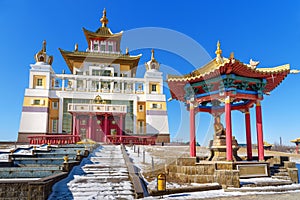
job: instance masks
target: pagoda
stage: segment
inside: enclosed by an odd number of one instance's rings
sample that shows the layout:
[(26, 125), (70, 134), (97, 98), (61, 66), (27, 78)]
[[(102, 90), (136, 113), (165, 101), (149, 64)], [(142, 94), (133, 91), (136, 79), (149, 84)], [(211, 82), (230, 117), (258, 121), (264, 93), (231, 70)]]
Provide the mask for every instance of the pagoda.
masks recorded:
[(75, 44), (74, 51), (67, 51), (60, 48), (59, 49), (71, 72), (74, 74), (79, 71), (79, 69), (83, 67), (84, 62), (96, 62), (126, 65), (129, 68), (126, 70), (130, 71), (132, 76), (135, 76), (136, 72), (136, 68), (142, 54), (134, 56), (130, 55), (127, 48), (125, 54), (121, 54), (120, 46), (123, 31), (116, 33), (112, 33), (109, 27), (107, 27), (108, 21), (106, 14), (106, 9), (104, 9), (102, 18), (100, 20), (102, 26), (94, 32), (83, 28), (83, 31), (87, 41), (88, 47), (86, 51), (78, 51), (78, 44)]
[[(289, 64), (287, 64), (271, 68), (262, 68), (258, 67), (259, 63), (251, 59), (249, 64), (244, 63), (235, 58), (232, 52), (229, 58), (222, 57), (222, 51), (218, 40), (216, 52), (216, 57), (205, 65), (195, 70), (188, 74), (182, 76), (178, 75), (168, 75), (167, 80), (172, 99), (175, 99), (185, 103), (190, 117), (190, 157), (196, 157), (195, 138), (195, 115), (200, 112), (205, 112), (209, 113), (215, 117), (215, 136), (212, 146), (222, 147), (224, 146), (225, 160), (229, 161), (233, 161), (237, 150), (237, 143), (232, 133), (231, 111), (236, 110), (244, 113), (246, 127), (247, 159), (252, 161), (252, 142), (251, 137), (250, 114), (249, 110), (255, 106), (256, 115), (258, 158), (260, 162), (264, 160), (264, 141), (263, 134), (262, 111), (261, 102), (265, 95), (269, 95), (289, 74), (299, 72), (296, 70), (291, 70)], [(225, 114), (226, 127), (224, 127), (218, 120), (223, 113)], [(223, 153), (218, 151), (219, 156)]]

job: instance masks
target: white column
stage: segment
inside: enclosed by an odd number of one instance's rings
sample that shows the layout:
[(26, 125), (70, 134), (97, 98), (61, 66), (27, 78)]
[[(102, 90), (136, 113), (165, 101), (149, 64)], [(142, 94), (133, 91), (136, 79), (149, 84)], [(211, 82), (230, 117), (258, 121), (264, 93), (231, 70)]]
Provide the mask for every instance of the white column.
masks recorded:
[(63, 116), (63, 105), (64, 101), (63, 103), (63, 98), (60, 98), (59, 101), (59, 112), (58, 127), (58, 132), (61, 133), (62, 133)]
[[(137, 97), (136, 95), (133, 101), (133, 133), (136, 134), (137, 132), (136, 133), (137, 129), (136, 131), (137, 121), (137, 117), (136, 119), (137, 113)], [(145, 107), (144, 109), (146, 109)]]
[(143, 89), (144, 87), (144, 92), (145, 94), (149, 94), (149, 83), (147, 80), (145, 83), (144, 81)]
[(61, 86), (63, 92), (65, 89), (65, 79), (63, 77), (62, 82), (62, 88)]
[(87, 80), (85, 78), (83, 81), (83, 87), (84, 91), (88, 91), (87, 88)]
[(86, 81), (87, 85), (86, 88), (87, 86), (86, 91), (89, 92), (90, 90), (91, 84), (91, 80), (87, 79)]
[(135, 85), (136, 85), (134, 81), (132, 84), (132, 92), (135, 93)]
[(114, 82), (112, 80), (110, 83), (110, 93), (112, 93), (114, 88)]
[(124, 83), (123, 80), (121, 84), (122, 84), (121, 87), (122, 85), (121, 89), (121, 92), (124, 93)]
[(99, 80), (99, 87), (98, 92), (101, 92), (101, 80)]
[(74, 79), (73, 83), (73, 87), (74, 91), (77, 91), (77, 79)]

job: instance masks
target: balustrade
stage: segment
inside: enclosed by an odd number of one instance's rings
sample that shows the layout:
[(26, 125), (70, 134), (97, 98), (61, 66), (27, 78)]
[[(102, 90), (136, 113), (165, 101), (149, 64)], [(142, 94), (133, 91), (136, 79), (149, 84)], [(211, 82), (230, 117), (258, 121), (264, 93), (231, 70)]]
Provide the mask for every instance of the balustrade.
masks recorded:
[(51, 89), (55, 90), (66, 91), (90, 92), (114, 93), (137, 94), (141, 94), (145, 93), (145, 86), (147, 83), (143, 79), (139, 78), (115, 77), (101, 77), (100, 81), (98, 76), (96, 80), (96, 78), (91, 76), (87, 76), (71, 75), (60, 74), (52, 76), (53, 84)]

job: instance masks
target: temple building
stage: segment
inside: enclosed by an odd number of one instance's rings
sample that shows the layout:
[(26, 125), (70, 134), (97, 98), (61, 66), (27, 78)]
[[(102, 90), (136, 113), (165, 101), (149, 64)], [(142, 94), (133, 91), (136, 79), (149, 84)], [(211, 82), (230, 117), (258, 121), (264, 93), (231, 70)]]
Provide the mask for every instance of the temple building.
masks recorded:
[[(196, 144), (195, 131), (195, 116), (197, 113), (204, 112), (210, 113), (215, 119), (215, 134), (211, 146), (212, 155), (211, 160), (223, 160), (232, 161), (240, 159), (237, 156), (238, 144), (232, 131), (231, 111), (239, 111), (243, 113), (245, 118), (245, 131), (247, 146), (247, 159), (252, 161), (252, 143), (256, 143), (258, 150), (258, 161), (264, 160), (264, 149), (263, 126), (261, 101), (263, 100), (265, 95), (269, 95), (289, 74), (300, 72), (297, 70), (291, 70), (289, 64), (287, 64), (271, 68), (264, 68), (258, 67), (259, 62), (251, 59), (249, 63), (244, 63), (235, 58), (232, 52), (229, 58), (222, 57), (222, 51), (220, 46), (220, 42), (217, 42), (216, 57), (205, 65), (183, 76), (173, 75), (168, 75), (168, 83), (172, 98), (179, 101), (184, 102), (190, 114), (190, 156), (195, 158), (196, 154), (195, 142)], [(255, 119), (256, 123), (257, 141), (253, 142), (251, 136), (251, 119), (249, 110), (255, 107), (256, 115)], [(220, 121), (220, 115), (225, 114), (225, 128)]]
[(155, 136), (157, 142), (170, 142), (166, 102), (166, 98), (163, 92), (163, 78), (159, 63), (155, 58), (153, 49), (151, 59), (145, 64), (146, 70), (144, 77), (135, 77), (139, 61), (142, 55), (130, 55), (128, 49), (122, 55), (120, 47), (122, 32), (113, 34), (107, 26), (108, 22), (105, 8), (101, 20), (102, 26), (94, 32), (82, 28), (87, 41), (87, 49), (81, 52), (76, 43), (73, 51), (59, 49), (70, 71), (66, 74), (64, 69), (62, 74), (57, 74), (52, 67), (53, 57), (48, 55), (46, 49), (46, 41), (43, 42), (42, 48), (35, 56), (36, 63), (30, 65), (29, 86), (25, 91), (24, 100), (18, 138), (18, 142), (27, 142), (29, 137), (35, 135), (71, 135), (78, 136), (82, 139), (86, 138), (99, 142), (106, 142), (110, 136)]

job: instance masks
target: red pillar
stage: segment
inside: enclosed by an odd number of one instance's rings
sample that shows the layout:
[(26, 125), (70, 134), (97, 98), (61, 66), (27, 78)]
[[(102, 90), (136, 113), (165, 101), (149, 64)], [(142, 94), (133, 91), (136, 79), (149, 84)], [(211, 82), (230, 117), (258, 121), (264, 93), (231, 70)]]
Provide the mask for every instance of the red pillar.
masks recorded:
[(231, 109), (230, 98), (228, 95), (225, 100), (225, 108), (226, 132), (226, 153), (227, 161), (233, 161), (232, 148), (232, 135), (231, 118)]
[(123, 135), (123, 114), (120, 114), (119, 127), (119, 135)]
[(106, 140), (108, 133), (108, 114), (103, 115), (105, 116), (104, 123), (104, 137), (105, 137), (104, 141), (108, 142)]
[(252, 148), (251, 131), (250, 114), (249, 109), (247, 109), (245, 113), (245, 119), (246, 131), (246, 135), (247, 151), (247, 160), (252, 160)]
[(192, 157), (196, 157), (196, 146), (195, 129), (195, 112), (193, 103), (191, 103), (189, 104), (190, 120), (190, 156)]
[(91, 139), (92, 137), (92, 116), (90, 113), (89, 117), (89, 121), (88, 134), (88, 138)]
[[(76, 117), (76, 135), (78, 135), (80, 137), (80, 140), (84, 138), (82, 138), (80, 136), (80, 129), (79, 122), (80, 124), (79, 118), (80, 117)], [(78, 140), (79, 140), (79, 139), (76, 139)], [(76, 142), (77, 142), (77, 141), (76, 140)]]
[(262, 117), (261, 105), (259, 99), (256, 104), (256, 117), (257, 133), (257, 139), (258, 155), (258, 160), (260, 161), (264, 161), (264, 153), (263, 134)]
[[(75, 136), (76, 134), (76, 115), (74, 112), (72, 116), (73, 118), (73, 122), (72, 126), (73, 124), (72, 130), (72, 134)], [(74, 137), (73, 142), (75, 143), (76, 142), (76, 138)]]

